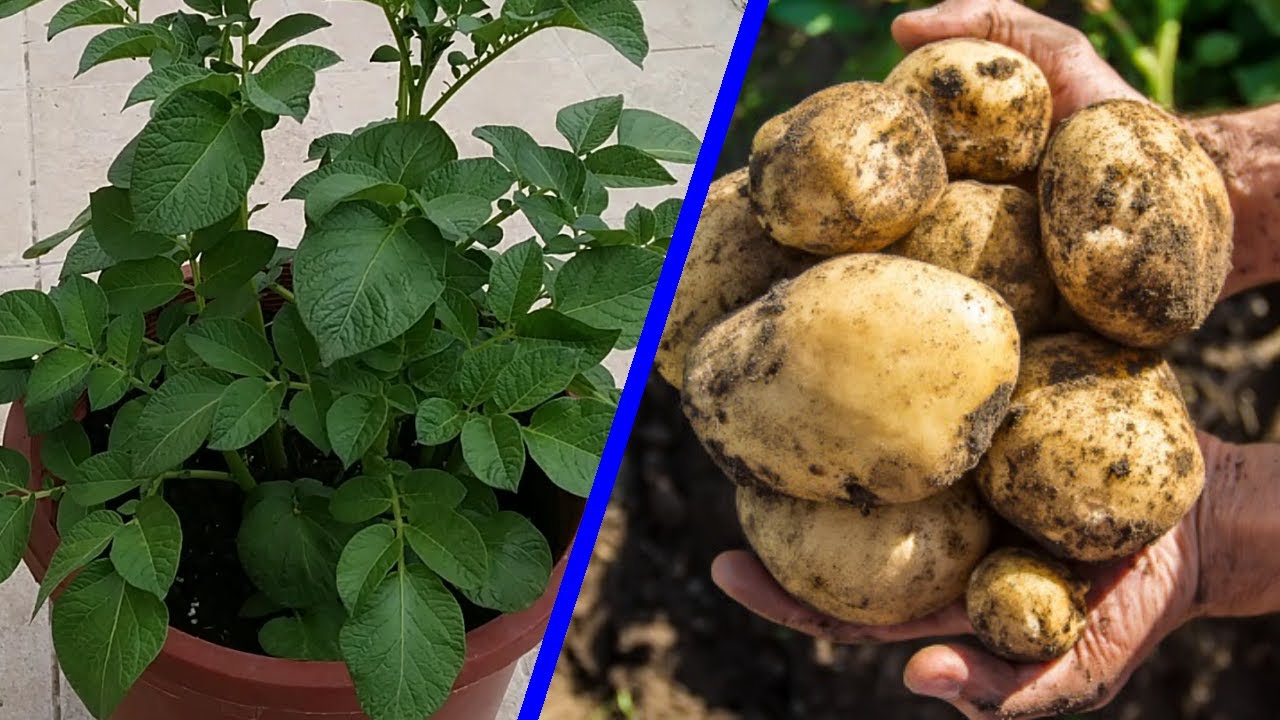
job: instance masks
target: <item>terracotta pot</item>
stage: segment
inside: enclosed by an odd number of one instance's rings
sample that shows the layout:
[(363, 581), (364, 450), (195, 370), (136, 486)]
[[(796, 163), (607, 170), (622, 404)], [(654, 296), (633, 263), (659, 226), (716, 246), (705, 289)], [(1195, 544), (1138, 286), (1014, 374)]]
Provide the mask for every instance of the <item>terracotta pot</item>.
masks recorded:
[[(115, 714), (112, 720), (364, 720), (347, 669), (343, 663), (292, 661), (245, 653), (215, 645), (171, 627), (161, 654), (145, 672)], [(548, 589), (530, 609), (514, 614), (504, 615), (468, 633), (466, 662), (448, 701), (432, 720), (474, 720), (495, 718), (518, 660), (539, 642), (545, 630), (568, 556), (567, 549), (554, 569)], [(38, 504), (25, 561), (37, 581), (42, 580), (59, 540), (55, 526), (56, 506), (46, 499)], [(4, 445), (21, 453), (32, 463), (31, 487), (38, 490), (43, 471), (39, 458), (40, 439), (29, 437), (22, 403), (12, 404), (4, 435)]]

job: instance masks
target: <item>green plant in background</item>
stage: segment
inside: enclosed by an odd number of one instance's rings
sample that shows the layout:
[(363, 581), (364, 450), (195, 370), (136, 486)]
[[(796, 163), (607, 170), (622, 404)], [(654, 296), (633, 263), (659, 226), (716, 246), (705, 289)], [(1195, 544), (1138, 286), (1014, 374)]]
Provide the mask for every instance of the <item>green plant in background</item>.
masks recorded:
[[(309, 157), (319, 163), (286, 196), (301, 201), (307, 228), (295, 253), (253, 226), (248, 194), (265, 163), (263, 135), (284, 119), (305, 119), (318, 73), (342, 61), (327, 47), (295, 42), (330, 23), (314, 14), (292, 14), (263, 29), (252, 0), (185, 0), (188, 9), (144, 21), (137, 0), (73, 0), (54, 15), (48, 35), (89, 24), (110, 26), (87, 43), (78, 71), (125, 58), (147, 58), (151, 72), (129, 92), (128, 105), (151, 102), (151, 116), (71, 226), (29, 249), (34, 258), (75, 236), (58, 285), (49, 294), (23, 289), (0, 295), (0, 402), (24, 400), (30, 432), (42, 435), (43, 488), (29, 490), (29, 460), (11, 450), (0, 451), (0, 579), (14, 571), (26, 544), (37, 500), (56, 499), (61, 540), (40, 589), (38, 606), (65, 580), (73, 578), (52, 609), (53, 640), (68, 680), (96, 717), (107, 718), (162, 647), (169, 627), (168, 597), (182, 558), (182, 524), (170, 501), (175, 480), (237, 484), (244, 492), (238, 559), (258, 591), (241, 613), (261, 624), (258, 641), (267, 653), (287, 658), (346, 661), (365, 712), (375, 719), (421, 719), (442, 706), (464, 661), (465, 627), (459, 599), (503, 613), (524, 609), (545, 591), (553, 559), (547, 539), (527, 517), (505, 509), (532, 463), (569, 494), (586, 496), (616, 407), (617, 389), (601, 362), (612, 349), (634, 347), (679, 211), (679, 200), (631, 208), (620, 228), (602, 221), (611, 189), (673, 184), (662, 162), (693, 163), (700, 143), (688, 129), (653, 112), (626, 107), (622, 96), (596, 98), (562, 109), (556, 123), (567, 147), (544, 147), (519, 127), (482, 126), (473, 133), (492, 147), (492, 157), (459, 158), (454, 141), (433, 118), (468, 81), (517, 43), (546, 28), (566, 27), (597, 34), (638, 66), (649, 51), (642, 20), (633, 0), (508, 0), (498, 13), (482, 0), (381, 0), (393, 40), (371, 58), (400, 66), (395, 118), (315, 139)], [(538, 234), (499, 251), (504, 221), (521, 212)], [(87, 392), (89, 409), (109, 425), (109, 436), (93, 438), (73, 415)], [(454, 79), (439, 98), (426, 103), (427, 82), (439, 66)], [(0, 0), (0, 17), (15, 14), (39, 0)]]

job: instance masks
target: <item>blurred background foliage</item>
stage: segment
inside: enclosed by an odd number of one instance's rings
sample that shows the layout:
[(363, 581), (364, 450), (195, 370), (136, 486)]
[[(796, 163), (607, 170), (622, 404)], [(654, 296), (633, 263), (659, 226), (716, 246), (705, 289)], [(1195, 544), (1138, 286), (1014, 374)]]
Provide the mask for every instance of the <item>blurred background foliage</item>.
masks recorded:
[[(1029, 6), (1083, 29), (1100, 53), (1136, 87), (1161, 102), (1182, 112), (1201, 112), (1280, 101), (1280, 0), (1029, 0)], [(888, 29), (897, 14), (933, 4), (919, 0), (772, 0), (739, 101), (717, 175), (745, 165), (752, 134), (764, 121), (818, 90), (839, 82), (882, 79), (902, 56)]]

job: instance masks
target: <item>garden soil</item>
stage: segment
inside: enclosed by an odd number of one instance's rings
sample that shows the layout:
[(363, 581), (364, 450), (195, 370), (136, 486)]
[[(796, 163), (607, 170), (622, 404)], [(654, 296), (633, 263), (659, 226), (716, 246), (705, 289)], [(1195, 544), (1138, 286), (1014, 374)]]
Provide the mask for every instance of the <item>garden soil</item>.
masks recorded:
[[(622, 718), (702, 720), (827, 719), (949, 719), (959, 717), (947, 704), (909, 695), (900, 683), (903, 664), (921, 644), (838, 646), (774, 626), (731, 603), (709, 580), (708, 567), (721, 550), (745, 546), (733, 511), (732, 488), (702, 451), (680, 413), (676, 393), (655, 375), (650, 381), (543, 715), (551, 720), (598, 720)], [(1089, 718), (1196, 720), (1270, 720), (1280, 715), (1280, 618), (1195, 621), (1165, 640), (1112, 704)], [(1241, 296), (1220, 306), (1201, 332), (1169, 349), (1197, 425), (1233, 441), (1280, 440), (1280, 285)]]

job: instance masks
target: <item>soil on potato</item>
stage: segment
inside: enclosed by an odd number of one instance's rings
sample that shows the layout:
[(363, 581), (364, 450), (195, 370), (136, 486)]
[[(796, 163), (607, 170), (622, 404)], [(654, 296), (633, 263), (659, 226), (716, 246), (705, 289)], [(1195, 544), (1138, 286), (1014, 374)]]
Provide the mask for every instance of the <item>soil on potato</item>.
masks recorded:
[[(703, 452), (680, 413), (676, 393), (655, 375), (650, 381), (556, 673), (543, 717), (558, 720), (621, 718), (678, 718), (690, 720), (744, 720), (873, 718), (927, 720), (960, 717), (947, 704), (910, 695), (901, 684), (902, 666), (922, 642), (877, 646), (836, 646), (766, 623), (729, 601), (712, 583), (707, 572), (712, 558), (723, 549), (745, 547), (734, 512), (731, 487)], [(1123, 719), (1242, 720), (1274, 718), (1280, 706), (1280, 616), (1241, 620), (1204, 620), (1191, 623), (1164, 641), (1109, 707), (1086, 717)], [(1280, 284), (1224, 302), (1197, 335), (1169, 348), (1197, 425), (1229, 440), (1280, 440), (1280, 288)]]

